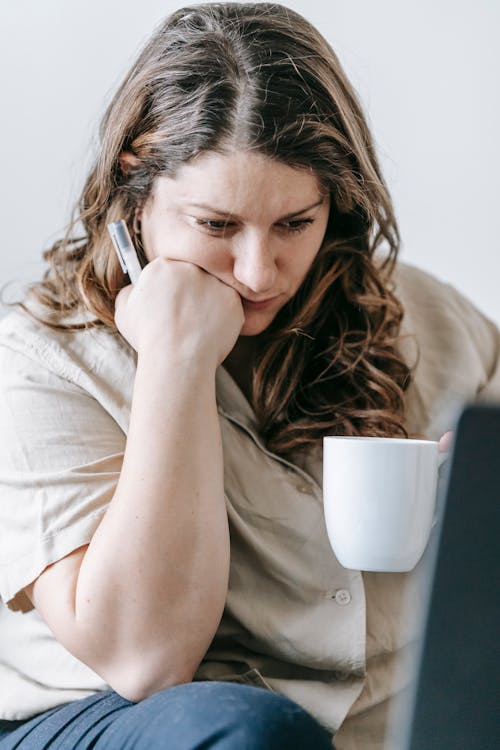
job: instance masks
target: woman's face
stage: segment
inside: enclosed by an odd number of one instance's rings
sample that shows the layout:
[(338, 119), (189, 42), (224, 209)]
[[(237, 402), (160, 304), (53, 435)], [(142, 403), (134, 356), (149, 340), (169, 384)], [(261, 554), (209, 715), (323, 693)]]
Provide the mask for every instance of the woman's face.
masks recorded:
[(326, 231), (329, 212), (329, 197), (322, 194), (317, 178), (312, 172), (292, 168), (255, 152), (239, 152), (224, 154), (206, 152), (180, 168), (174, 178), (160, 176), (155, 182), (152, 194), (140, 214), (142, 239), (146, 255), (150, 261), (157, 256), (190, 262), (200, 267), (237, 291), (242, 301), (245, 317), (241, 335), (255, 336), (265, 330), (285, 303), (296, 293), (320, 248)]

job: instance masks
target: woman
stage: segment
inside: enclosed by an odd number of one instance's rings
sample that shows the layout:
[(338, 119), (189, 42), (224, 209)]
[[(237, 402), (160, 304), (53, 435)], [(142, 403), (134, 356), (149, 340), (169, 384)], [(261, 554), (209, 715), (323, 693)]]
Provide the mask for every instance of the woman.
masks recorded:
[[(390, 699), (404, 691), (418, 624), (402, 603), (419, 598), (419, 568), (409, 574), (366, 574), (341, 568), (330, 550), (321, 509), (321, 439), (326, 434), (442, 436), (462, 402), (481, 393), (500, 396), (497, 328), (451, 288), (414, 269), (395, 264), (400, 236), (363, 113), (334, 53), (319, 33), (297, 14), (279, 5), (226, 3), (185, 8), (169, 17), (151, 38), (114, 97), (101, 125), (101, 148), (81, 196), (79, 216), (85, 237), (74, 238), (74, 227), (46, 254), (50, 272), (0, 325), (2, 432), (0, 464), (2, 549), (1, 669), (3, 732), (0, 748), (218, 748), (331, 747), (382, 748)], [(124, 277), (107, 234), (107, 223), (125, 218), (144, 269), (133, 288)]]

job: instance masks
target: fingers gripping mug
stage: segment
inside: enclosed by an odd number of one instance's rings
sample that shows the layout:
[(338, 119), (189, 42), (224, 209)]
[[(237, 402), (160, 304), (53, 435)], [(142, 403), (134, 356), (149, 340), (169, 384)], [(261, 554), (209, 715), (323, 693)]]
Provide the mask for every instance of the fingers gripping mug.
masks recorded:
[(392, 438), (340, 437), (324, 437), (323, 468), (323, 491), (326, 526), (332, 548), (339, 562), (346, 568), (369, 571), (404, 572), (411, 570), (420, 559), (428, 542), (434, 518), (439, 467), (445, 458), (444, 454), (439, 455), (439, 444), (434, 441)]

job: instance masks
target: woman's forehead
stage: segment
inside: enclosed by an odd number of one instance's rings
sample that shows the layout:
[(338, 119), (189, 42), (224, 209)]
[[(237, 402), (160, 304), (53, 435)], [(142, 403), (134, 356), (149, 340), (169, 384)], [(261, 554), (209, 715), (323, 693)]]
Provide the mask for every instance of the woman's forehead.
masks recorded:
[(248, 151), (226, 153), (206, 152), (182, 166), (174, 177), (159, 177), (155, 186), (155, 199), (159, 201), (174, 202), (178, 205), (203, 205), (219, 209), (224, 212), (237, 214), (246, 212), (253, 205), (257, 203), (283, 215), (296, 212), (319, 202), (323, 196), (318, 179), (312, 170), (293, 167), (256, 152)]

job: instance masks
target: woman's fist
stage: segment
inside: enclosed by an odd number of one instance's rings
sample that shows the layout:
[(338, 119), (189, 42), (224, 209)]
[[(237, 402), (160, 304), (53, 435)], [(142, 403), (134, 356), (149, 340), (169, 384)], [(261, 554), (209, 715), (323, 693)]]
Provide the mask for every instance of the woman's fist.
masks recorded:
[(192, 263), (157, 257), (142, 270), (136, 285), (128, 285), (120, 291), (115, 300), (115, 322), (119, 331), (135, 350), (152, 349), (165, 352), (165, 356), (169, 356), (194, 361), (198, 359), (209, 362), (217, 368), (234, 347), (244, 322), (244, 314), (240, 296), (234, 289)]

